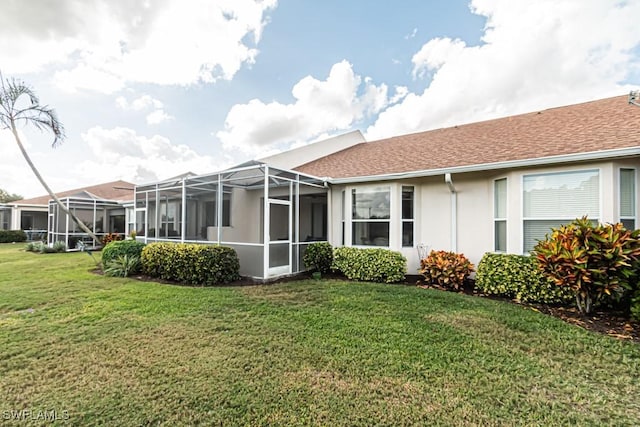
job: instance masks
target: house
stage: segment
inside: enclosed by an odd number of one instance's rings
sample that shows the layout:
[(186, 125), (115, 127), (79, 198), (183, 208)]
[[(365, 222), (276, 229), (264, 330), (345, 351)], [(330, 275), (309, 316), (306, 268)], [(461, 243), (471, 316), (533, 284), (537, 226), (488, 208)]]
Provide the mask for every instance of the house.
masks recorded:
[(408, 258), (408, 273), (416, 272), (419, 264), (418, 245), (464, 253), (475, 264), (487, 252), (528, 253), (550, 228), (585, 215), (596, 222), (622, 222), (629, 228), (637, 228), (638, 196), (638, 167), (640, 163), (640, 109), (630, 105), (625, 95), (611, 98), (464, 125), (367, 142), (357, 133), (318, 143), (216, 173), (135, 186), (135, 205), (137, 237), (145, 241), (171, 241), (224, 244), (235, 248), (240, 258), (241, 274), (265, 279), (305, 270), (301, 259), (309, 242), (327, 240), (335, 246), (380, 247), (400, 251)]
[[(119, 180), (111, 182), (56, 193), (57, 197), (82, 221), (99, 237), (109, 233), (126, 233), (133, 228), (133, 213), (134, 183)], [(74, 249), (78, 240), (87, 240), (86, 234), (79, 229), (64, 212), (60, 212), (58, 207), (49, 195), (32, 198), (24, 199), (0, 205), (0, 229), (20, 229), (25, 231), (29, 240), (40, 240), (46, 238), (50, 244), (56, 241), (64, 241), (70, 249)]]

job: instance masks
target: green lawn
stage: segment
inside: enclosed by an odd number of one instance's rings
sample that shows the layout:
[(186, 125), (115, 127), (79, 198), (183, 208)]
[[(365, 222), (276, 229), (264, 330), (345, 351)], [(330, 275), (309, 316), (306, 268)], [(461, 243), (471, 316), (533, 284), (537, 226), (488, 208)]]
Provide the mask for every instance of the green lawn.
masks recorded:
[[(640, 425), (640, 345), (591, 333), (519, 306), (490, 300), (408, 286), (322, 281), (303, 281), (252, 287), (191, 288), (92, 275), (93, 260), (85, 254), (35, 254), (22, 252), (22, 245), (0, 245), (0, 424), (25, 425), (25, 421), (8, 421), (12, 413), (32, 418), (53, 411), (71, 425), (457, 425)], [(52, 424), (30, 419), (28, 425)]]

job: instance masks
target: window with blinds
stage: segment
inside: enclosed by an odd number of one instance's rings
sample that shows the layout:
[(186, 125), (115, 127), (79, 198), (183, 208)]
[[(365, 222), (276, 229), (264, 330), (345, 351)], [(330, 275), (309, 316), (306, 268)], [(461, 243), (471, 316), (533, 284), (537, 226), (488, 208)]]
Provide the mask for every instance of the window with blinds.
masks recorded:
[(530, 252), (538, 241), (543, 238), (554, 227), (571, 222), (575, 219), (585, 216), (595, 222), (600, 218), (600, 179), (598, 170), (584, 170), (568, 172), (530, 175), (523, 176), (523, 248), (524, 254)]
[(500, 252), (506, 252), (507, 232), (507, 179), (505, 178), (494, 180), (494, 250)]
[(635, 186), (636, 177), (635, 176), (635, 169), (620, 169), (619, 196), (620, 222), (629, 230), (636, 230), (636, 209)]

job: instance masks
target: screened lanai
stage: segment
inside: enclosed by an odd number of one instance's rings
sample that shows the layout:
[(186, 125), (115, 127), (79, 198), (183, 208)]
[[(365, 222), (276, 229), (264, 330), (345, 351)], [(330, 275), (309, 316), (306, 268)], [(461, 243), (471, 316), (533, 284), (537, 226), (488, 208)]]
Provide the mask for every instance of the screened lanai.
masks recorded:
[(328, 209), (327, 186), (324, 180), (292, 171), (277, 169), (261, 163), (253, 162), (235, 168), (212, 174), (184, 177), (135, 187), (135, 212), (137, 239), (145, 242), (164, 241), (223, 245), (234, 248), (240, 258), (240, 275), (264, 279), (305, 271), (302, 259), (305, 250), (310, 242), (327, 240), (328, 220)]
[[(121, 202), (93, 198), (88, 194), (84, 196), (67, 197), (60, 199), (63, 204), (99, 238), (103, 238), (107, 233), (117, 233), (122, 235), (127, 233), (126, 214), (126, 209)], [(94, 247), (95, 243), (54, 201), (50, 199), (49, 204), (48, 244), (52, 244), (57, 241), (64, 241), (70, 251), (78, 248), (78, 242), (81, 241), (89, 247)]]

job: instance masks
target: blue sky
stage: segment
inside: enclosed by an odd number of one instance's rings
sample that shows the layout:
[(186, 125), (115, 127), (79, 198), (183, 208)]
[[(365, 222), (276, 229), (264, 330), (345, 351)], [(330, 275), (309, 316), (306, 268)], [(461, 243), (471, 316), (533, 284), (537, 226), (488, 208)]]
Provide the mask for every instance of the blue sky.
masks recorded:
[[(235, 0), (58, 1), (52, 9), (45, 0), (0, 2), (0, 68), (5, 76), (21, 78), (33, 86), (43, 101), (56, 109), (67, 130), (67, 141), (58, 149), (49, 148), (50, 136), (26, 129), (22, 132), (34, 160), (55, 191), (119, 179), (142, 183), (188, 172), (205, 173), (359, 128), (368, 140), (498, 117), (627, 93), (640, 85), (640, 1), (560, 0), (385, 1)], [(6, 131), (0, 131), (0, 188), (28, 197), (44, 194)]]

